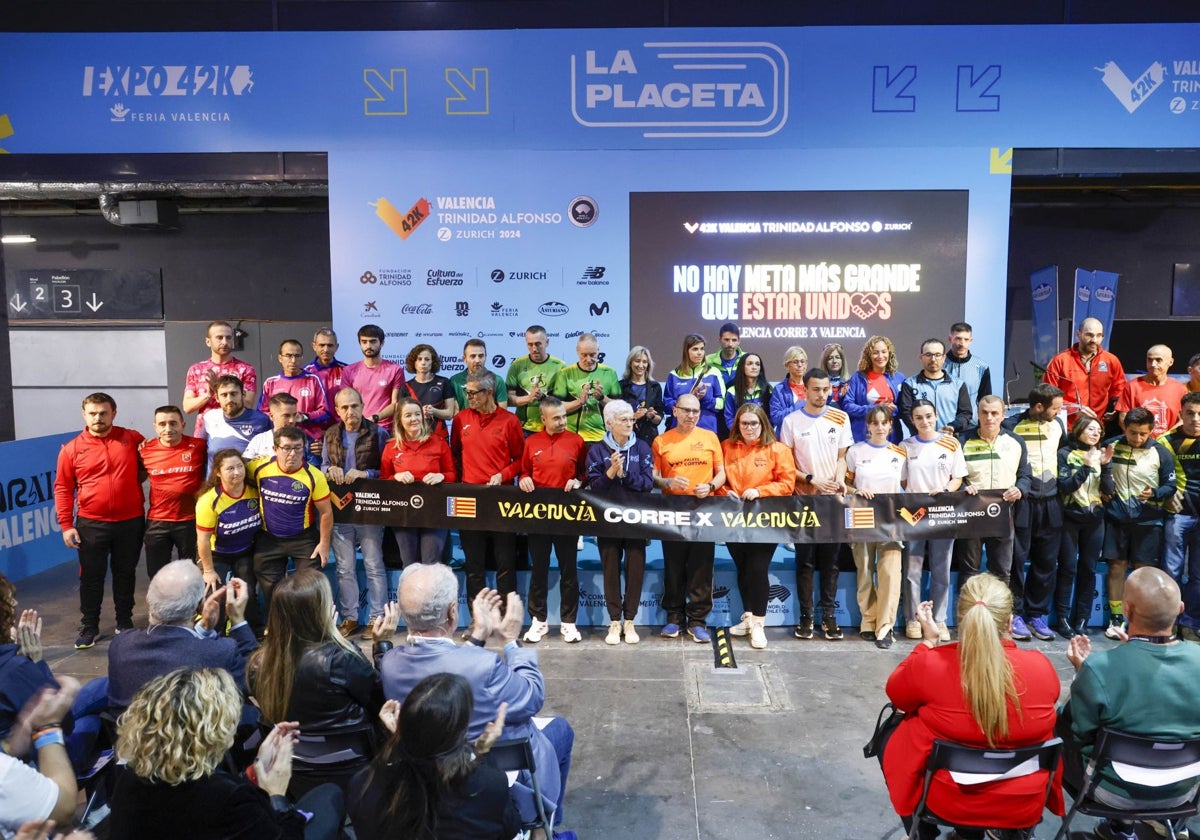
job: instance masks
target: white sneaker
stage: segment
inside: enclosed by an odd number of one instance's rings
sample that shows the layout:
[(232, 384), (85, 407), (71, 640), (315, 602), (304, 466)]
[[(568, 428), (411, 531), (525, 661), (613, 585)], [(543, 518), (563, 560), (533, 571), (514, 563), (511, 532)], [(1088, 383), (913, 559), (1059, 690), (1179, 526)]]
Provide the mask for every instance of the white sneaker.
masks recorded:
[(767, 645), (767, 640), (764, 629), (765, 616), (752, 616), (750, 620), (750, 644), (753, 649), (763, 650)]
[(951, 635), (945, 622), (938, 622), (937, 625), (939, 633), (939, 642), (951, 642)]
[(577, 541), (577, 550), (581, 552), (584, 548), (584, 539), (581, 535)]
[(907, 638), (914, 639), (921, 639), (923, 635), (922, 629), (919, 621), (911, 620), (905, 624), (905, 634)]
[(625, 620), (623, 624), (625, 642), (628, 644), (636, 644), (640, 642), (640, 637), (635, 629), (634, 620)]
[(529, 628), (523, 636), (523, 641), (529, 643), (537, 643), (550, 631), (547, 622), (536, 619), (533, 619)]
[(575, 624), (563, 622), (560, 627), (560, 633), (564, 642), (569, 643), (574, 643), (582, 641), (582, 637)]
[(1105, 636), (1110, 639), (1119, 640), (1121, 632), (1125, 632), (1126, 626), (1123, 616), (1114, 616), (1110, 618), (1109, 623), (1104, 632)]
[(618, 621), (611, 621), (609, 627), (605, 640), (606, 645), (619, 645), (621, 640), (621, 623)]
[(753, 616), (750, 612), (743, 612), (738, 623), (729, 628), (729, 634), (737, 636), (747, 636), (751, 631), (751, 620)]

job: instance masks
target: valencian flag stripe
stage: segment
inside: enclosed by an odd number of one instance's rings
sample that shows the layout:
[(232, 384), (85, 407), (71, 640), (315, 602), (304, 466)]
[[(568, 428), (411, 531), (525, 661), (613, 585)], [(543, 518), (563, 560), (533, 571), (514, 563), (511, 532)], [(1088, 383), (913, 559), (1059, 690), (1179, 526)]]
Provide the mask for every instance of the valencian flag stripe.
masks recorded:
[(855, 495), (821, 495), (760, 498), (749, 502), (725, 496), (707, 498), (583, 490), (539, 489), (526, 493), (513, 486), (488, 486), (457, 484), (424, 485), (365, 479), (333, 487), (346, 504), (333, 512), (336, 522), (385, 525), (406, 528), (436, 528), (709, 542), (826, 543), (903, 541), (907, 540), (1002, 537), (1011, 533), (1011, 505), (1002, 499), (1002, 491), (982, 491), (973, 496), (965, 493), (921, 494), (877, 494), (870, 500)]

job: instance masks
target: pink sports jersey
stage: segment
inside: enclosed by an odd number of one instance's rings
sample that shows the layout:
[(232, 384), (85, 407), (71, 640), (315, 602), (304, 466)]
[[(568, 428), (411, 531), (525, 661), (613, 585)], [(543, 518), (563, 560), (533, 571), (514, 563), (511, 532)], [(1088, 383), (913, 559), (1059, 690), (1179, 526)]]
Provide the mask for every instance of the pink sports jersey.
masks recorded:
[(298, 425), (309, 439), (314, 440), (320, 438), (329, 418), (325, 391), (320, 379), (312, 374), (302, 373), (292, 378), (281, 374), (269, 377), (264, 383), (260, 400), (260, 411), (267, 413), (270, 398), (277, 393), (288, 393), (297, 399), (297, 412), (306, 415), (308, 419)]
[[(405, 380), (403, 366), (387, 360), (381, 360), (377, 366), (373, 368), (367, 366), (362, 360), (345, 367), (342, 383), (343, 387), (353, 387), (362, 395), (364, 416), (369, 418), (378, 413), (391, 403), (394, 389), (404, 390)], [(380, 416), (378, 425), (391, 430), (393, 418)]]
[(208, 378), (210, 371), (218, 377), (225, 375), (235, 376), (242, 382), (244, 390), (248, 393), (254, 393), (257, 389), (257, 375), (253, 366), (232, 356), (227, 362), (219, 364), (207, 359), (196, 363), (189, 367), (185, 381), (185, 390), (199, 396), (207, 396), (207, 402), (198, 409), (195, 431), (198, 435), (202, 425), (202, 415), (207, 409), (220, 408), (214, 393), (209, 393)]

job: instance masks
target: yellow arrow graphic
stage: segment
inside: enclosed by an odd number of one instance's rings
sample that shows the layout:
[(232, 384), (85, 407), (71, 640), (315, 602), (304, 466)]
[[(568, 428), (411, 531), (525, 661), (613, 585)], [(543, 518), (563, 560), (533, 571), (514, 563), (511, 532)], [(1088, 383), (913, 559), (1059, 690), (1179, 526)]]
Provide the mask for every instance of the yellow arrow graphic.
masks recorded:
[[(14, 135), (14, 130), (10, 119), (7, 114), (0, 114), (0, 141), (4, 140)], [(0, 148), (0, 153), (7, 154), (7, 150)]]
[(990, 151), (989, 170), (991, 174), (1012, 174), (1012, 168), (1013, 148), (1011, 147), (1003, 151), (997, 147), (992, 147)]

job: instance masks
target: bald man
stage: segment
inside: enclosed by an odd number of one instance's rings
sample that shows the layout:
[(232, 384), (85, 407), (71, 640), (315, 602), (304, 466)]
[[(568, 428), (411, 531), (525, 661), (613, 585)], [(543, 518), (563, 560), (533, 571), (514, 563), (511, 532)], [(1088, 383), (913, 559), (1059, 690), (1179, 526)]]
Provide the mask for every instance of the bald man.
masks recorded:
[(1158, 344), (1148, 349), (1146, 357), (1146, 374), (1126, 382), (1126, 389), (1116, 405), (1122, 429), (1126, 413), (1133, 408), (1142, 407), (1150, 411), (1154, 416), (1152, 434), (1156, 439), (1178, 424), (1182, 397), (1188, 392), (1185, 384), (1169, 377), (1169, 371), (1174, 361), (1171, 349), (1167, 345)]
[[(1080, 788), (1082, 766), (1088, 761), (1101, 726), (1154, 739), (1184, 739), (1200, 737), (1200, 717), (1195, 710), (1195, 686), (1200, 684), (1200, 646), (1177, 640), (1172, 629), (1183, 608), (1179, 587), (1171, 577), (1155, 567), (1142, 567), (1129, 574), (1124, 591), (1124, 609), (1129, 629), (1115, 648), (1092, 653), (1088, 636), (1078, 635), (1069, 640), (1068, 657), (1077, 672), (1068, 701), (1059, 720), (1059, 734), (1067, 744), (1064, 786), (1074, 795)], [(1155, 788), (1142, 787), (1119, 779), (1108, 765), (1102, 768), (1098, 800), (1121, 807), (1120, 798), (1166, 802), (1186, 796), (1192, 780)], [(1133, 826), (1113, 821), (1107, 834), (1099, 832), (1095, 835), (1126, 839), (1135, 838)]]
[(1082, 321), (1076, 333), (1076, 343), (1055, 356), (1046, 368), (1042, 383), (1056, 387), (1063, 391), (1068, 412), (1068, 429), (1072, 426), (1080, 413), (1097, 418), (1104, 422), (1124, 392), (1126, 384), (1123, 366), (1117, 356), (1103, 349), (1104, 327), (1098, 319), (1088, 318)]

